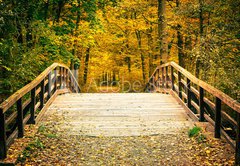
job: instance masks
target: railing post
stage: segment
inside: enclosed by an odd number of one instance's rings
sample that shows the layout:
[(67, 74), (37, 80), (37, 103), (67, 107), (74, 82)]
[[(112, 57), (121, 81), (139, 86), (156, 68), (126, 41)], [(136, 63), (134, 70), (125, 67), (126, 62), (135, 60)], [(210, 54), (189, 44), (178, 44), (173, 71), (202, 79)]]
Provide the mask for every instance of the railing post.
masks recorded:
[(62, 68), (62, 86), (60, 87), (64, 88), (64, 80), (65, 82), (64, 77), (65, 68)]
[(215, 107), (215, 112), (216, 110), (215, 119), (215, 138), (220, 138), (221, 136), (221, 100), (217, 97), (216, 96)]
[(0, 159), (2, 159), (6, 158), (7, 154), (7, 149), (6, 138), (7, 140), (6, 135), (6, 131), (5, 118), (5, 114), (4, 114), (2, 109), (0, 109)]
[(174, 77), (174, 73), (173, 75), (174, 71), (173, 72), (174, 69), (171, 65), (171, 78), (172, 90), (175, 91), (174, 82), (175, 78)]
[(236, 144), (235, 159), (235, 164), (236, 166), (240, 165), (240, 113), (237, 113), (237, 122), (238, 126), (237, 124), (237, 130), (236, 135), (237, 133), (236, 138)]
[(63, 68), (63, 88), (67, 87), (66, 86), (66, 70), (67, 69)]
[(48, 99), (51, 98), (51, 90), (52, 82), (52, 78), (51, 77), (52, 73), (51, 71), (48, 75)]
[(200, 119), (199, 117), (200, 122), (203, 122), (205, 120), (204, 115), (204, 89), (201, 87), (199, 87), (199, 100), (200, 114)]
[(30, 120), (30, 124), (35, 124), (35, 112), (36, 98), (36, 88), (33, 88), (31, 91), (31, 107), (30, 111), (31, 115)]
[(191, 108), (191, 83), (189, 79), (187, 77), (187, 104), (188, 108)]
[(164, 73), (164, 67), (162, 67), (162, 88), (166, 87), (165, 86), (165, 82)]
[(165, 70), (166, 72), (166, 88), (170, 87), (168, 85), (168, 76), (169, 78), (168, 73), (168, 67), (167, 65)]
[(55, 76), (54, 85), (54, 90), (56, 93), (57, 89), (57, 79), (58, 81), (57, 72), (57, 67), (54, 71), (54, 76), (55, 74), (54, 78)]
[(23, 137), (24, 133), (23, 117), (23, 115), (22, 102), (22, 98), (20, 98), (17, 102), (17, 119), (18, 133), (18, 137), (21, 138)]
[(60, 80), (60, 84), (59, 89), (63, 88), (62, 87), (62, 67), (59, 67)]
[(178, 94), (181, 99), (182, 97), (182, 96), (181, 89), (182, 91), (181, 82), (181, 73), (182, 72), (178, 71)]
[(66, 85), (69, 89), (69, 71), (67, 70), (66, 81)]
[(45, 88), (45, 84), (44, 86), (45, 82), (45, 79), (43, 79), (40, 85), (41, 86), (40, 97), (40, 108), (41, 110), (44, 106), (44, 98)]

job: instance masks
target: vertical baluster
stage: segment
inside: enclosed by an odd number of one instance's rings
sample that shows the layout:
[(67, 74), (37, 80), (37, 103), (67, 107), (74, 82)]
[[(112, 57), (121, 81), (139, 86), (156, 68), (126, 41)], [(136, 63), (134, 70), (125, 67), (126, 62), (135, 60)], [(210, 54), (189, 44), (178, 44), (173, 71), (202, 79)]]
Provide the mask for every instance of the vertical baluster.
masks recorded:
[(63, 80), (64, 84), (63, 82), (63, 88), (66, 88), (66, 70), (67, 69), (63, 68)]
[(51, 77), (52, 73), (51, 71), (48, 75), (48, 99), (51, 98), (51, 91), (52, 81)]
[(200, 116), (199, 120), (202, 122), (205, 120), (204, 115), (204, 89), (201, 87), (199, 87), (199, 102), (200, 112)]
[(236, 140), (236, 144), (235, 159), (235, 165), (237, 165), (235, 166), (240, 165), (240, 113), (237, 113), (237, 122), (238, 126), (237, 124), (237, 130), (236, 135), (237, 133)]
[(188, 108), (191, 108), (191, 83), (189, 79), (187, 77), (187, 104)]
[(162, 88), (164, 88), (165, 84), (164, 71), (164, 67), (162, 67)]
[(24, 133), (23, 117), (23, 115), (22, 102), (22, 98), (20, 98), (17, 102), (17, 119), (18, 133), (18, 137), (21, 138), (23, 137)]
[(40, 108), (41, 110), (44, 106), (44, 99), (45, 87), (44, 83), (45, 85), (45, 79), (43, 79), (40, 84), (41, 88), (40, 95)]
[(175, 79), (174, 74), (174, 69), (171, 65), (171, 78), (172, 90), (175, 91), (174, 83)]
[(66, 87), (69, 88), (69, 70), (67, 70), (66, 75)]
[(60, 80), (60, 85), (59, 89), (63, 88), (62, 87), (62, 67), (59, 67)]
[(168, 83), (168, 77), (169, 79), (168, 72), (168, 67), (167, 65), (165, 69), (166, 71), (166, 88), (169, 88)]
[(31, 91), (31, 107), (30, 111), (31, 115), (30, 120), (30, 124), (35, 124), (35, 112), (36, 98), (36, 88), (33, 88)]
[(58, 83), (57, 79), (58, 81), (57, 72), (57, 68), (55, 68), (54, 73), (55, 80), (54, 81), (54, 89), (55, 93), (57, 89), (57, 81)]
[(7, 154), (7, 149), (6, 138), (7, 140), (6, 135), (6, 131), (5, 118), (5, 114), (3, 113), (3, 109), (0, 109), (0, 159), (2, 159), (6, 158)]
[(62, 71), (62, 88), (64, 88), (65, 80), (65, 68), (63, 66)]
[(178, 94), (181, 99), (182, 97), (182, 92), (181, 94), (182, 88), (181, 84), (182, 86), (181, 81), (181, 73), (182, 72), (178, 71), (178, 90), (179, 90)]
[(215, 106), (215, 112), (216, 110), (215, 119), (215, 138), (220, 138), (221, 136), (221, 132), (220, 134), (221, 130), (221, 101), (220, 99), (216, 97)]

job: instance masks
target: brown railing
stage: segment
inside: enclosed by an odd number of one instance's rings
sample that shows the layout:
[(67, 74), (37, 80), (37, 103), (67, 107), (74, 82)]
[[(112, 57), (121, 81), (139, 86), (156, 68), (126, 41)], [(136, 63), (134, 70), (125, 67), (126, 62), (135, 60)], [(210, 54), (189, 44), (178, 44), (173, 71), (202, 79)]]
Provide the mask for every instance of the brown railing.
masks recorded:
[(43, 114), (58, 94), (70, 92), (74, 92), (79, 93), (80, 89), (78, 84), (75, 78), (72, 73), (67, 66), (62, 64), (54, 63), (44, 71), (35, 79), (30, 83), (15, 93), (6, 100), (0, 105), (0, 159), (6, 158), (7, 154), (7, 150), (16, 137), (20, 138), (24, 136), (24, 127), (26, 123), (33, 124), (38, 122), (41, 118)]
[(236, 152), (235, 161), (236, 165), (240, 165), (240, 105), (238, 102), (219, 90), (204, 82), (198, 79), (186, 70), (175, 63), (171, 62), (160, 66), (158, 66), (150, 78), (145, 90), (148, 92), (166, 92), (171, 94), (183, 105), (190, 115), (194, 120), (198, 120), (202, 122), (207, 121), (215, 127), (214, 134), (215, 138), (220, 138), (222, 134), (222, 136), (234, 147)]

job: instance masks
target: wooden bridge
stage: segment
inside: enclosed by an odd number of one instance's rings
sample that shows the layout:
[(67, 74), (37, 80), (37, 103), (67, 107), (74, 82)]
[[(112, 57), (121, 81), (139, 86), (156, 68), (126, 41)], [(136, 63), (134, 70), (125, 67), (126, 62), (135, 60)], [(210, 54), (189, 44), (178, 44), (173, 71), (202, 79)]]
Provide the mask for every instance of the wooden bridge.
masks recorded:
[(202, 81), (198, 79), (175, 63), (171, 62), (157, 67), (146, 86), (145, 91), (150, 93), (136, 93), (94, 94), (80, 93), (80, 88), (74, 76), (67, 66), (55, 63), (48, 68), (33, 81), (15, 93), (0, 105), (0, 159), (6, 158), (8, 149), (16, 137), (20, 138), (24, 136), (24, 127), (27, 123), (34, 124), (43, 121), (49, 121), (53, 115), (64, 117), (65, 122), (57, 124), (59, 128), (69, 131), (69, 135), (90, 135), (97, 136), (101, 135), (110, 136), (129, 136), (148, 135), (162, 133), (176, 133), (180, 129), (193, 126), (193, 121), (198, 121), (202, 122), (207, 121), (215, 127), (214, 136), (217, 138), (224, 137), (235, 150), (235, 164), (240, 165), (240, 104), (222, 92)]

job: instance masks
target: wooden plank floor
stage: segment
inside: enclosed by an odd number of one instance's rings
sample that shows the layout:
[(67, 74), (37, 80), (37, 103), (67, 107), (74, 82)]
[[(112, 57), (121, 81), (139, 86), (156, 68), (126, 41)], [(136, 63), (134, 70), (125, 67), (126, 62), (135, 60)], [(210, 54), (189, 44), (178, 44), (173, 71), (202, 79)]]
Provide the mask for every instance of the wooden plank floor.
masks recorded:
[(169, 94), (151, 93), (84, 93), (80, 94), (67, 94), (58, 96), (44, 115), (43, 122), (52, 123), (59, 131), (64, 130), (70, 135), (83, 135), (98, 136), (102, 135), (107, 136), (135, 136), (144, 135), (167, 134), (179, 133), (182, 129), (192, 127), (193, 123), (186, 113), (183, 107)]

